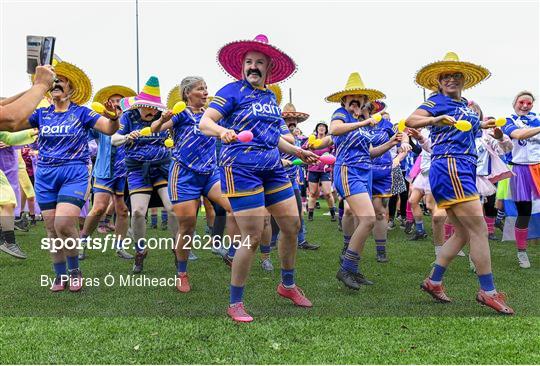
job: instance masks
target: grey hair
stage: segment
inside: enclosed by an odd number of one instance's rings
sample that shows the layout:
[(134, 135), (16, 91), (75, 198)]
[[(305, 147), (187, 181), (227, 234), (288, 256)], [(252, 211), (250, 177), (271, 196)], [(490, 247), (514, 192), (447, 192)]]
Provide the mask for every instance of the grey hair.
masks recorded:
[(526, 90), (523, 91), (519, 92), (514, 99), (512, 106), (515, 106), (517, 102), (518, 99), (523, 96), (527, 96), (531, 97), (531, 98), (534, 103), (535, 99), (534, 95), (530, 92)]
[(196, 84), (200, 82), (204, 82), (204, 78), (197, 76), (189, 76), (182, 79), (182, 80), (179, 87), (182, 100), (187, 102), (187, 95), (193, 88)]

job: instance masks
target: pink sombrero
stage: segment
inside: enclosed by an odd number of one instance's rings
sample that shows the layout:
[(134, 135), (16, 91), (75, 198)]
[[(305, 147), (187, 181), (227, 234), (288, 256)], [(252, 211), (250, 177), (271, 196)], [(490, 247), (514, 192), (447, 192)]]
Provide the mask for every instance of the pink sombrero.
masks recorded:
[(250, 51), (254, 51), (262, 53), (269, 57), (272, 61), (273, 66), (269, 71), (266, 82), (268, 84), (277, 83), (287, 79), (296, 72), (297, 67), (293, 59), (278, 48), (269, 44), (267, 36), (261, 34), (256, 36), (253, 40), (245, 40), (235, 41), (227, 44), (220, 49), (217, 56), (219, 63), (226, 72), (237, 80), (243, 79), (243, 60), (246, 53)]
[(159, 81), (157, 77), (151, 76), (146, 83), (142, 90), (137, 96), (133, 97), (128, 97), (121, 99), (120, 106), (123, 111), (134, 109), (142, 107), (153, 108), (158, 110), (163, 111), (167, 110), (167, 106), (161, 102)]

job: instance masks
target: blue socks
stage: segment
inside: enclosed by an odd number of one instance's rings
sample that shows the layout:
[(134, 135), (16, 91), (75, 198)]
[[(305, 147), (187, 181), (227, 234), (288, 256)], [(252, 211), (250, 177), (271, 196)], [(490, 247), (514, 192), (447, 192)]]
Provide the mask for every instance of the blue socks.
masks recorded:
[(278, 238), (278, 233), (274, 234), (272, 234), (271, 239), (270, 246), (272, 247), (276, 247), (277, 242)]
[(446, 268), (437, 264), (434, 264), (432, 272), (429, 278), (430, 278), (431, 282), (435, 284), (441, 284), (443, 276), (446, 270)]
[(236, 247), (235, 249), (234, 245), (229, 246), (228, 255), (230, 258), (234, 258), (236, 251)]
[(342, 255), (344, 255), (348, 247), (350, 242), (351, 236), (345, 235), (343, 236), (344, 240), (344, 243), (342, 251)]
[(151, 225), (155, 226), (156, 224), (157, 226), (157, 215), (152, 214), (151, 217)]
[(67, 271), (66, 262), (63, 262), (59, 263), (54, 263), (53, 265), (55, 273), (57, 277), (59, 276), (66, 275), (67, 273)]
[(481, 289), (490, 294), (496, 293), (495, 288), (493, 277), (492, 273), (482, 275), (478, 275), (478, 279), (480, 284)]
[(135, 246), (136, 252), (138, 252), (139, 253), (144, 251), (145, 247), (145, 240), (141, 238), (142, 239), (139, 239)]
[(351, 250), (347, 249), (343, 257), (343, 261), (341, 267), (343, 270), (354, 273), (358, 273), (358, 265), (360, 260), (360, 256), (355, 252)]
[(289, 270), (283, 269), (281, 269), (281, 272), (282, 282), (285, 287), (288, 288), (294, 287), (294, 269)]
[(182, 273), (187, 272), (187, 267), (188, 261), (177, 261), (177, 271), (178, 273)]
[(236, 286), (230, 285), (230, 305), (242, 302), (243, 297), (244, 287), (242, 286)]
[(415, 221), (415, 225), (417, 233), (418, 232), (423, 232), (425, 231), (424, 226), (424, 225), (423, 221)]
[(260, 253), (265, 254), (269, 254), (271, 250), (271, 246), (269, 245), (260, 245)]
[[(71, 271), (77, 269), (79, 269), (79, 260), (78, 255), (74, 256), (67, 256), (67, 265), (69, 270)], [(64, 265), (65, 267), (65, 262)]]
[(384, 253), (386, 250), (386, 239), (375, 239), (376, 247), (376, 252), (379, 253)]

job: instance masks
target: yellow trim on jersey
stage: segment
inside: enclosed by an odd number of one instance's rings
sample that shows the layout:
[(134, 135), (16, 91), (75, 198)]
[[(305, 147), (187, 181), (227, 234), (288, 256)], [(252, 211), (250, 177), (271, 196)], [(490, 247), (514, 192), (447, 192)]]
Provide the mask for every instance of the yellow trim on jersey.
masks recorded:
[(171, 194), (171, 200), (178, 200), (177, 184), (178, 180), (178, 174), (180, 165), (178, 163), (174, 162), (173, 169), (171, 177), (171, 188), (170, 186)]
[(153, 188), (137, 188), (139, 189), (129, 190), (129, 193), (130, 195), (134, 193), (145, 192), (152, 192), (153, 190)]
[(91, 193), (92, 185), (92, 167), (90, 163), (89, 165), (87, 165), (88, 176), (87, 183), (87, 188), (84, 197), (84, 201), (86, 202), (89, 198)]
[(458, 199), (455, 199), (447, 201), (438, 202), (437, 204), (438, 208), (445, 209), (457, 204), (470, 201), (478, 200), (481, 198), (477, 195), (473, 195), (475, 196), (470, 196)]
[(273, 190), (264, 191), (265, 195), (273, 194), (286, 189), (293, 186), (292, 185), (292, 184), (289, 180), (289, 182), (279, 187), (272, 189)]
[(453, 182), (457, 183), (456, 184), (454, 188), (454, 193), (456, 194), (456, 198), (464, 198), (465, 196), (464, 192), (458, 173), (458, 171), (455, 158), (450, 157), (448, 160), (449, 166), (451, 166), (451, 170), (453, 175)]
[(235, 193), (234, 178), (232, 172), (232, 166), (226, 166), (224, 168), (226, 180), (227, 194), (231, 194), (234, 195)]
[(375, 195), (372, 195), (373, 198), (389, 198), (393, 196), (392, 194), (379, 194)]

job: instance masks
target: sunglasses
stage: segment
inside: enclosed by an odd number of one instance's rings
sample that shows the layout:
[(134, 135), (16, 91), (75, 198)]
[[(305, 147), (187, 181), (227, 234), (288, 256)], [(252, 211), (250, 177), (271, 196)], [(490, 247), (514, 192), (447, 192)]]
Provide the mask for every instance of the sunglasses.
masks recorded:
[(461, 73), (453, 73), (449, 74), (444, 74), (440, 76), (440, 78), (442, 81), (446, 81), (452, 79), (456, 80), (458, 81), (463, 79), (464, 75)]

